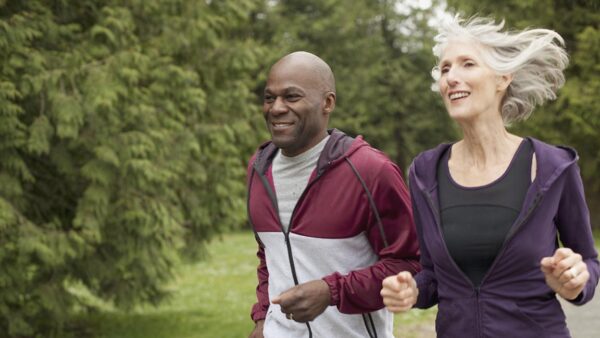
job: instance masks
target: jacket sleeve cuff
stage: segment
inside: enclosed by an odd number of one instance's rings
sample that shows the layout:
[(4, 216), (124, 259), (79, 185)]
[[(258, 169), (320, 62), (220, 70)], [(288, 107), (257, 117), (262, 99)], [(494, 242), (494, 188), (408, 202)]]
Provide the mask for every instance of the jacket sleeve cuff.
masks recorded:
[(259, 302), (258, 302), (253, 305), (251, 313), (251, 319), (255, 322), (259, 321), (260, 320), (265, 320), (268, 309), (268, 303), (265, 307)]
[(340, 303), (339, 281), (339, 279), (340, 275), (338, 273), (334, 273), (334, 274), (327, 276), (323, 278), (322, 279), (328, 284), (330, 292), (330, 304), (328, 305), (333, 305), (338, 306)]
[(586, 285), (577, 297), (571, 300), (566, 300), (570, 303), (574, 305), (579, 306), (585, 304), (589, 299), (588, 294), (587, 296), (588, 290), (587, 291), (588, 285)]
[(598, 274), (593, 271), (597, 271), (597, 264), (596, 266), (588, 260), (585, 261), (588, 267), (588, 272), (590, 273), (590, 277), (587, 282), (585, 286), (577, 297), (571, 300), (566, 300), (572, 304), (579, 306), (585, 304), (591, 300), (594, 296), (596, 290), (597, 284), (597, 277), (593, 276)]
[(583, 297), (584, 291), (582, 291), (575, 299), (569, 300), (567, 301), (574, 305), (583, 305)]
[(251, 317), (254, 322), (256, 322), (260, 320), (264, 320), (266, 316), (267, 311), (256, 311), (251, 314)]

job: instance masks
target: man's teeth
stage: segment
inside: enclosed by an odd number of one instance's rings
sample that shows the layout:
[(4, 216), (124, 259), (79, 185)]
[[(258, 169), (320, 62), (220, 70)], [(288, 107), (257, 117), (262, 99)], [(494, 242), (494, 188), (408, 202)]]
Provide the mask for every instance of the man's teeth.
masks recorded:
[(449, 98), (452, 100), (462, 98), (467, 96), (470, 94), (467, 92), (458, 92), (450, 95)]

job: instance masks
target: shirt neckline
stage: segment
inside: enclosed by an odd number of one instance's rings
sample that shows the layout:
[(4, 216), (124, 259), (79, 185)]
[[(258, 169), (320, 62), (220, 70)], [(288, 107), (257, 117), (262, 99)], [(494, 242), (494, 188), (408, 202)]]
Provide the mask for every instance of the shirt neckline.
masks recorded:
[(521, 152), (524, 147), (526, 139), (524, 137), (520, 143), (511, 160), (508, 166), (502, 174), (491, 182), (487, 183), (483, 185), (475, 186), (465, 186), (455, 181), (450, 172), (448, 163), (450, 158), (453, 145), (448, 148), (447, 154), (443, 163), (445, 172), (449, 180), (452, 184), (458, 188), (465, 190), (477, 190), (491, 187), (504, 179), (508, 174), (516, 161), (517, 156)]

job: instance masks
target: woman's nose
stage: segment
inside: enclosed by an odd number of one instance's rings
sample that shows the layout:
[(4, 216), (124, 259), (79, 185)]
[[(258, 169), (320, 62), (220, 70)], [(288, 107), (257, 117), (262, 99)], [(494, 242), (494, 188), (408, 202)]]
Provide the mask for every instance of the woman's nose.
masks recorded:
[(449, 86), (454, 86), (459, 83), (459, 78), (457, 70), (453, 67), (451, 67), (448, 71), (446, 75), (446, 81)]

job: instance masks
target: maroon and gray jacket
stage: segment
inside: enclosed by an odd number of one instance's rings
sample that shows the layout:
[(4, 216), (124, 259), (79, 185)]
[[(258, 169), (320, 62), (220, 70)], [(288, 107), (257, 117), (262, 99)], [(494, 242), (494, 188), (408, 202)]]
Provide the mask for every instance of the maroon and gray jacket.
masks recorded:
[(579, 305), (588, 302), (592, 297), (599, 278), (599, 266), (592, 236), (588, 209), (586, 204), (577, 161), (578, 157), (574, 149), (552, 146), (531, 138), (537, 163), (536, 177), (528, 189), (522, 210), (512, 226), (498, 255), (478, 288), (474, 287), (450, 256), (441, 233), (436, 176), (437, 164), (449, 144), (444, 144), (421, 154), (412, 162), (409, 179), (415, 220), (419, 234), (423, 270), (416, 277), (419, 289), (418, 308), (426, 308), (438, 304), (436, 327), (438, 337), (490, 338), (505, 337), (559, 338), (570, 337), (565, 321), (565, 316), (554, 292), (547, 286), (539, 264), (543, 257), (552, 256), (559, 245), (559, 240), (565, 246), (582, 255), (590, 274), (590, 278), (582, 293), (572, 303)]
[[(264, 337), (392, 337), (393, 317), (384, 307), (380, 294), (382, 279), (404, 270), (416, 273), (419, 269), (418, 243), (412, 217), (409, 195), (398, 168), (384, 155), (367, 144), (360, 136), (354, 139), (337, 130), (330, 130), (331, 135), (320, 156), (316, 167), (292, 214), (288, 233), (283, 230), (278, 214), (277, 203), (271, 171), (271, 162), (278, 149), (270, 142), (265, 143), (251, 159), (248, 171), (248, 214), (259, 244), (258, 255), (260, 261), (258, 272), (257, 302), (252, 309), (252, 320), (265, 319)], [(295, 285), (316, 279), (325, 279), (331, 290), (331, 307), (307, 325), (286, 319), (277, 304), (270, 304), (269, 300)]]

